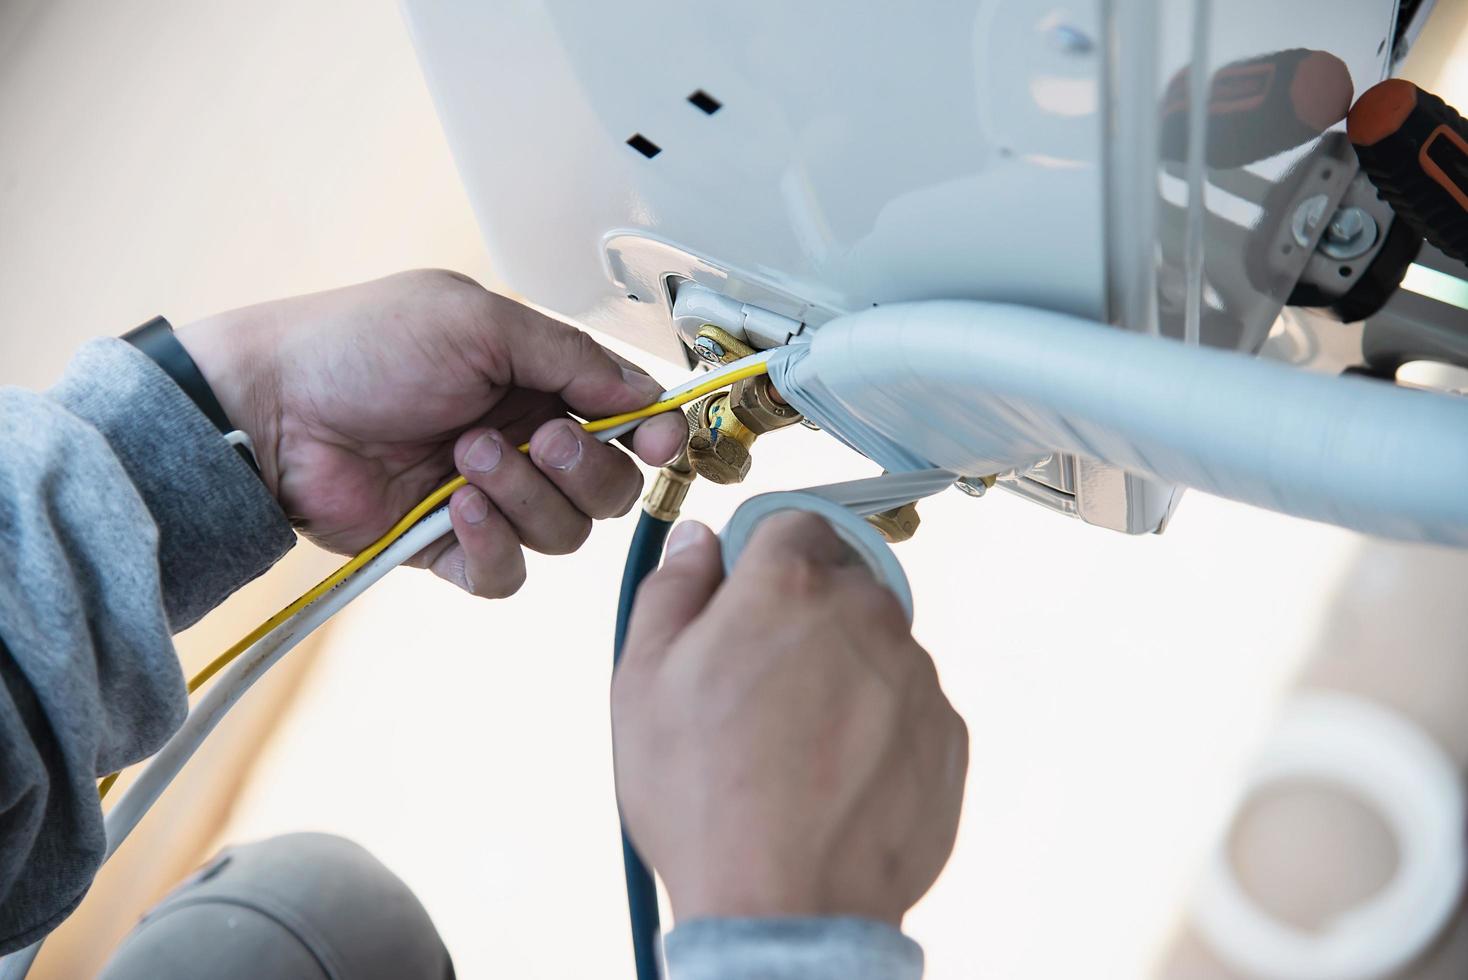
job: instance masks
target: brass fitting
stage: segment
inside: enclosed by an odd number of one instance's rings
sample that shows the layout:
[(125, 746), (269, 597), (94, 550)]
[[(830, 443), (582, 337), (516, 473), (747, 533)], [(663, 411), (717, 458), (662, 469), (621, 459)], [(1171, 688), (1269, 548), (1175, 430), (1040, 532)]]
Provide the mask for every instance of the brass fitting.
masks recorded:
[(750, 449), (757, 435), (738, 419), (729, 403), (729, 395), (720, 393), (699, 402), (689, 416), (693, 431), (689, 440), (689, 457), (695, 471), (712, 482), (720, 484), (740, 483), (747, 475), (751, 464)]
[(916, 501), (868, 516), (865, 519), (877, 530), (888, 543), (895, 544), (911, 539), (914, 535), (920, 523), (920, 519), (916, 507)]
[(660, 469), (643, 501), (643, 508), (650, 516), (669, 522), (676, 521), (681, 511), (681, 507), (696, 476), (686, 447), (675, 460)]
[(782, 399), (767, 376), (762, 375), (740, 380), (733, 385), (729, 394), (729, 401), (734, 414), (744, 426), (757, 436), (800, 422), (802, 415)]
[[(766, 376), (758, 376), (737, 381), (727, 394), (715, 394), (695, 404), (688, 412), (690, 428), (689, 455), (693, 470), (713, 483), (728, 484), (743, 482), (751, 465), (750, 449), (759, 435), (800, 422), (801, 415), (780, 397)], [(695, 351), (702, 359), (716, 363), (728, 363), (756, 352), (751, 347), (717, 326), (704, 323), (696, 334)]]
[(695, 353), (703, 360), (716, 364), (729, 363), (740, 358), (755, 353), (754, 349), (723, 329), (711, 324), (703, 324), (698, 331), (694, 346)]

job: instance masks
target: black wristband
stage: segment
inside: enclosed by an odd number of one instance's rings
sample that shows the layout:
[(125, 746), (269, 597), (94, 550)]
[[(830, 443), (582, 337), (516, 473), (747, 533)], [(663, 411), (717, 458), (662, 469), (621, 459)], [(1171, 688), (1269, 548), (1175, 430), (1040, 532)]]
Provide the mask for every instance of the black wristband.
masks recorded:
[[(227, 434), (236, 430), (191, 356), (175, 336), (171, 325), (164, 317), (158, 316), (126, 333), (121, 338), (147, 356), (179, 387), (222, 434)], [(258, 475), (259, 469), (250, 451), (243, 445), (235, 445), (235, 449)]]

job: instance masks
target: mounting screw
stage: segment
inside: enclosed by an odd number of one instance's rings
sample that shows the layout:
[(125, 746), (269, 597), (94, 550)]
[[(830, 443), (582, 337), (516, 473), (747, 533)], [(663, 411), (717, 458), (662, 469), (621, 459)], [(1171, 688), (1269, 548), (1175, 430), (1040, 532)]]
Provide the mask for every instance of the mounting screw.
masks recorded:
[(1311, 237), (1324, 215), (1330, 200), (1323, 194), (1317, 194), (1305, 200), (1296, 208), (1291, 221), (1291, 229), (1294, 240), (1301, 248), (1308, 248), (1311, 243)]
[(1378, 230), (1375, 220), (1362, 208), (1352, 206), (1339, 209), (1328, 224), (1317, 248), (1329, 257), (1339, 260), (1354, 259), (1366, 253), (1376, 242)]
[(1332, 240), (1343, 241), (1353, 238), (1360, 233), (1364, 226), (1365, 214), (1360, 208), (1350, 207), (1341, 210), (1336, 213), (1327, 229), (1327, 233)]
[(701, 336), (695, 340), (694, 349), (696, 354), (704, 360), (716, 364), (722, 363), (725, 353), (724, 347), (711, 337)]
[(987, 478), (965, 477), (958, 480), (954, 485), (963, 493), (974, 498), (980, 498), (984, 496), (988, 488), (993, 482), (992, 478)]

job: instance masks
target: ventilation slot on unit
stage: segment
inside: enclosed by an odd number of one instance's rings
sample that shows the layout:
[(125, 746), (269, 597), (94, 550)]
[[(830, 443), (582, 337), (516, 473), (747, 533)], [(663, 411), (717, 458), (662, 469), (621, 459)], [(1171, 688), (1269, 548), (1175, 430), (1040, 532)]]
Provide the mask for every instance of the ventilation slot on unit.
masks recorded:
[(627, 144), (648, 159), (655, 157), (661, 152), (661, 147), (646, 138), (638, 132), (626, 140)]
[(708, 115), (712, 115), (722, 107), (723, 104), (700, 88), (687, 97), (687, 101)]

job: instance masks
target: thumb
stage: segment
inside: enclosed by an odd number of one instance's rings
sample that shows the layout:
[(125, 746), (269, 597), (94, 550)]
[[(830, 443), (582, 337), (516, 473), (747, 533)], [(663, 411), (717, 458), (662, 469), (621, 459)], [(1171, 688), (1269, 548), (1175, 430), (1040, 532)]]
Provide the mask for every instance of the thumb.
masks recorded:
[(688, 521), (676, 527), (669, 538), (664, 564), (645, 579), (637, 594), (628, 629), (623, 657), (629, 661), (647, 656), (659, 657), (680, 633), (702, 612), (723, 579), (723, 571), (719, 540), (708, 527), (698, 522)]

